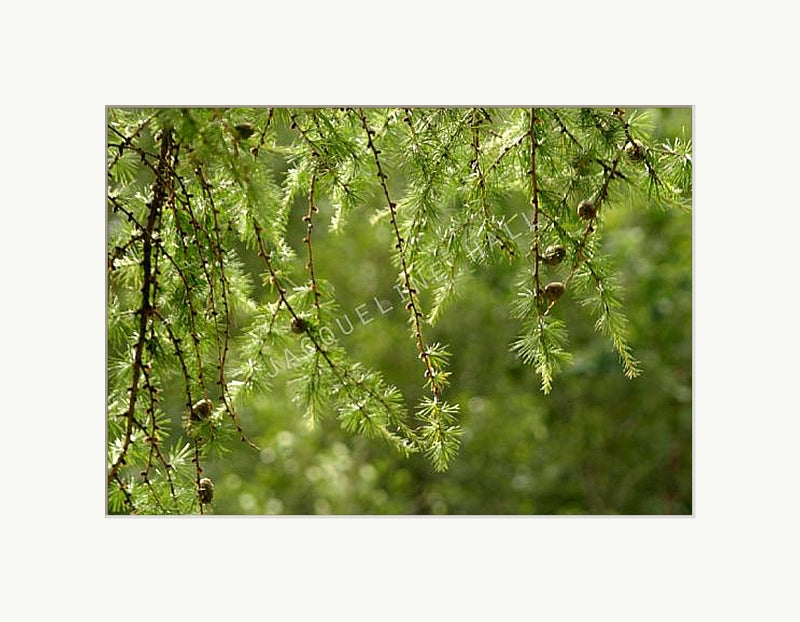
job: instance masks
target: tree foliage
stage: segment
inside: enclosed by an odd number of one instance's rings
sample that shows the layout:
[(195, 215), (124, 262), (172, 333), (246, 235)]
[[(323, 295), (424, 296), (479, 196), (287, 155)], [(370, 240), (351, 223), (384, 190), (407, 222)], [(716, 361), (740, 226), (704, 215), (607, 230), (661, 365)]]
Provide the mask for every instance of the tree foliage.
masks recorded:
[[(458, 403), (448, 395), (452, 370), (449, 346), (430, 337), (434, 327), (458, 301), (469, 276), (503, 265), (513, 272), (513, 302), (507, 312), (519, 323), (508, 348), (533, 368), (546, 394), (571, 362), (567, 318), (558, 313), (567, 299), (580, 303), (590, 324), (613, 348), (625, 377), (636, 378), (643, 368), (630, 346), (619, 277), (600, 244), (614, 206), (643, 203), (660, 210), (691, 208), (691, 140), (653, 138), (647, 115), (621, 109), (562, 108), (114, 109), (108, 109), (108, 511), (146, 513), (204, 513), (213, 501), (213, 486), (202, 465), (225, 456), (238, 441), (258, 451), (239, 414), (246, 403), (273, 390), (276, 376), (285, 375), (299, 414), (313, 427), (334, 416), (346, 432), (385, 442), (403, 456), (423, 454), (438, 472), (449, 468), (463, 439)], [(391, 261), (408, 322), (408, 342), (397, 344), (397, 356), (415, 356), (423, 394), (410, 406), (392, 379), (354, 359), (344, 348), (341, 304), (318, 258), (321, 234), (348, 237), (353, 222), (366, 219), (387, 239), (387, 261)], [(509, 208), (524, 196), (525, 211)], [(289, 233), (299, 226), (299, 244)]]

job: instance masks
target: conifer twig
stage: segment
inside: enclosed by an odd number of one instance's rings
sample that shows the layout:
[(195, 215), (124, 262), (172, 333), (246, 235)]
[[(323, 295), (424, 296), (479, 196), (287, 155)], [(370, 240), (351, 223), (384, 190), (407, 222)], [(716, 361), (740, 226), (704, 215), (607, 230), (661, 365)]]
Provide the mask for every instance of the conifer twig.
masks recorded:
[[(383, 405), (387, 414), (404, 433), (414, 445), (418, 445), (418, 440), (414, 432), (400, 420), (392, 416), (391, 408), (381, 396), (377, 394), (368, 387), (364, 387), (362, 382), (352, 376), (346, 368), (342, 368), (334, 362), (309, 325), (300, 321), (300, 316), (293, 308), (287, 297), (287, 291), (280, 281), (270, 255), (265, 248), (261, 236), (262, 228), (254, 216), (252, 219), (258, 245), (258, 255), (263, 259), (270, 275), (270, 279), (278, 291), (280, 303), (285, 307), (296, 325), (301, 326), (303, 331), (309, 339), (315, 350), (322, 357), (352, 401), (356, 403), (358, 409), (368, 421), (372, 419), (363, 404), (354, 399), (350, 386), (350, 381), (362, 388), (374, 399)], [(379, 430), (388, 439), (396, 438), (383, 426), (379, 426)]]
[[(166, 318), (158, 311), (156, 311), (156, 316), (162, 323), (167, 331), (168, 337), (174, 348), (175, 355), (178, 360), (184, 380), (184, 384), (186, 395), (186, 406), (188, 417), (191, 417), (194, 401), (191, 394), (191, 378), (181, 344), (181, 340), (175, 333)], [(165, 464), (167, 471), (172, 468), (170, 464)]]
[(641, 160), (644, 165), (651, 183), (658, 187), (664, 185), (664, 180), (660, 178), (650, 159), (649, 150), (643, 148), (639, 142), (634, 139), (630, 131), (630, 123), (626, 117), (624, 109), (615, 109), (615, 115), (622, 123), (626, 138), (626, 142), (623, 148), (631, 145), (635, 151), (641, 150)]
[[(582, 243), (581, 240), (577, 240), (570, 235), (553, 216), (543, 209), (540, 209), (540, 214), (545, 217), (556, 230), (559, 236), (563, 240), (567, 240), (575, 248), (576, 255), (581, 248)], [(603, 286), (600, 278), (590, 258), (583, 256), (583, 264), (587, 269), (595, 281), (596, 288), (602, 290)], [(607, 303), (603, 301), (604, 311), (610, 312)]]
[(120, 490), (122, 491), (131, 513), (135, 513), (136, 509), (131, 496), (128, 491), (126, 486), (120, 477), (118, 472), (113, 475), (113, 479), (117, 484)]
[[(565, 290), (567, 289), (572, 281), (580, 266), (584, 261), (584, 255), (589, 235), (595, 231), (595, 223), (601, 207), (608, 196), (609, 188), (611, 180), (618, 176), (616, 170), (618, 164), (621, 156), (619, 154), (613, 161), (610, 168), (606, 170), (603, 184), (596, 200), (594, 201), (595, 215), (587, 224), (585, 228), (580, 241), (577, 246), (575, 256), (572, 267), (564, 283)], [(554, 300), (550, 302), (543, 315), (548, 315), (555, 304), (558, 300)], [(555, 218), (550, 220), (555, 223)], [(599, 284), (599, 277), (597, 281)]]
[[(213, 280), (207, 265), (207, 261), (202, 252), (205, 247), (200, 232), (204, 234), (209, 246), (214, 247), (214, 242), (208, 230), (200, 224), (195, 215), (191, 200), (193, 196), (188, 190), (183, 180), (173, 165), (164, 157), (147, 151), (138, 146), (130, 145), (131, 149), (140, 154), (142, 162), (152, 170), (157, 179), (164, 175), (162, 167), (171, 174), (171, 178), (177, 181), (181, 189), (184, 205), (189, 216), (190, 220), (198, 246), (198, 253), (202, 270), (209, 288), (209, 292), (212, 309), (212, 315), (216, 318), (218, 314), (215, 301)], [(199, 338), (196, 334), (195, 321), (196, 312), (193, 305), (191, 288), (187, 279), (183, 277), (182, 271), (178, 268), (187, 289), (187, 300), (189, 307), (198, 368), (199, 379), (205, 398), (209, 398), (208, 392), (203, 373), (202, 360), (199, 349)], [(176, 204), (174, 190), (172, 196), (173, 200), (167, 202), (174, 215), (178, 235), (184, 255), (184, 259), (188, 259), (189, 255), (185, 240), (186, 234), (180, 226), (180, 218)], [(128, 219), (132, 221), (143, 229), (130, 212), (125, 210), (114, 197), (109, 197), (115, 207), (127, 215)], [(218, 350), (220, 347), (219, 334), (215, 331)], [(156, 159), (157, 165), (149, 162), (147, 158)], [(162, 245), (161, 251), (166, 252)], [(177, 263), (173, 262), (177, 269)]]
[(321, 325), (322, 320), (320, 304), (320, 294), (316, 279), (312, 246), (313, 215), (319, 211), (315, 203), (316, 167), (311, 176), (309, 194), (308, 208), (306, 213), (302, 219), (306, 226), (306, 233), (303, 240), (307, 248), (307, 258), (306, 267), (309, 272), (310, 285), (313, 295), (313, 301), (317, 316), (317, 321)]
[(487, 177), (496, 170), (503, 158), (514, 149), (520, 146), (529, 136), (529, 131), (522, 134), (511, 143), (507, 144), (487, 169), (485, 174)]
[[(149, 405), (146, 412), (150, 416), (151, 428), (148, 432), (145, 426), (136, 422), (145, 436), (145, 440), (150, 446), (147, 463), (144, 470), (141, 474), (145, 483), (149, 485), (149, 474), (153, 466), (153, 458), (156, 457), (165, 469), (165, 475), (168, 481), (173, 500), (177, 500), (175, 491), (169, 471), (169, 466), (161, 451), (158, 440), (158, 436), (160, 429), (156, 420), (155, 410), (158, 402), (157, 395), (160, 391), (153, 383), (151, 378), (152, 360), (142, 366), (143, 383), (149, 397)], [(151, 313), (154, 317), (158, 315), (156, 283), (154, 278), (153, 283), (153, 305)], [(149, 343), (157, 343), (155, 331), (155, 321), (150, 321), (150, 336)], [(155, 264), (154, 273), (158, 274), (157, 263), (158, 257), (156, 253), (154, 264)], [(157, 495), (151, 487), (153, 495), (159, 505), (161, 505)]]
[(117, 163), (124, 153), (125, 149), (131, 146), (133, 140), (138, 137), (141, 132), (155, 117), (157, 113), (154, 113), (141, 122), (130, 136), (126, 136), (108, 123), (107, 127), (123, 140), (119, 144), (109, 143), (109, 146), (117, 147), (117, 153), (109, 164), (107, 168), (110, 171)]
[[(220, 394), (224, 407), (243, 442), (257, 451), (261, 450), (245, 433), (234, 407), (225, 375), (225, 367), (229, 343), (229, 338), (231, 329), (230, 320), (230, 311), (228, 301), (228, 286), (224, 268), (223, 250), (216, 208), (211, 187), (203, 172), (202, 166), (198, 164), (196, 169), (203, 191), (211, 206), (215, 238), (212, 247), (219, 265), (224, 317), (224, 327), (222, 341), (220, 345), (217, 326), (216, 308), (213, 312), (218, 345), (218, 376), (217, 383), (220, 387)], [(213, 289), (211, 293), (213, 303)]]
[[(304, 243), (307, 249), (307, 258), (306, 267), (309, 273), (310, 287), (313, 297), (313, 303), (316, 314), (316, 322), (318, 329), (322, 327), (323, 322), (322, 317), (322, 312), (320, 306), (320, 294), (315, 273), (312, 243), (313, 217), (318, 210), (315, 203), (315, 189), (317, 178), (316, 160), (315, 166), (311, 176), (310, 183), (307, 212), (302, 219), (306, 226), (306, 232), (304, 238)], [(320, 371), (320, 358), (319, 351), (315, 349), (313, 378), (318, 378)], [(314, 409), (310, 407), (308, 412), (313, 413)], [(310, 419), (313, 421), (313, 414)]]
[[(392, 226), (397, 241), (395, 246), (401, 263), (403, 280), (408, 297), (406, 307), (411, 313), (414, 331), (419, 357), (423, 361), (427, 377), (433, 379), (436, 375), (429, 359), (428, 349), (423, 336), (420, 319), (424, 315), (418, 308), (419, 304), (416, 298), (416, 290), (412, 284), (409, 268), (406, 262), (405, 251), (405, 242), (400, 233), (397, 221), (396, 204), (391, 199), (386, 182), (387, 176), (383, 170), (379, 156), (380, 152), (373, 142), (374, 131), (369, 127), (366, 116), (360, 107), (357, 111), (366, 134), (369, 149), (373, 155), (377, 169), (377, 174), (389, 209)], [(430, 384), (435, 402), (440, 399), (441, 389), (433, 380)]]
[[(336, 167), (331, 161), (331, 157), (327, 149), (317, 141), (311, 138), (307, 129), (304, 129), (299, 122), (297, 117), (294, 113), (290, 113), (291, 125), (292, 129), (296, 129), (302, 138), (310, 146), (312, 158), (318, 159), (324, 166), (325, 172), (330, 173), (334, 183), (340, 186), (346, 195), (353, 197), (353, 192), (351, 187), (346, 182), (342, 181), (336, 171)], [(317, 123), (316, 117), (312, 109), (311, 113), (312, 119)]]
[[(149, 484), (149, 471), (153, 468), (152, 461), (153, 456), (157, 457), (161, 464), (165, 469), (165, 476), (169, 484), (172, 498), (177, 502), (177, 498), (172, 479), (169, 473), (170, 467), (169, 463), (165, 459), (155, 436), (157, 428), (149, 430), (142, 424), (136, 420), (135, 425), (143, 434), (146, 442), (150, 445), (150, 450), (146, 467), (140, 474), (145, 484)], [(157, 498), (154, 490), (153, 492), (154, 497)]]
[[(182, 281), (186, 293), (185, 297), (187, 308), (189, 312), (189, 330), (193, 345), (197, 369), (198, 381), (205, 399), (209, 399), (204, 373), (204, 369), (200, 346), (200, 338), (197, 332), (197, 310), (195, 309), (193, 289), (189, 280), (183, 270), (172, 256), (166, 249), (162, 243), (159, 247), (162, 253), (171, 262)], [(187, 262), (189, 258), (189, 252), (185, 240), (186, 233), (182, 230), (176, 205), (173, 201), (170, 205), (172, 209), (178, 239), (180, 243), (184, 261)], [(191, 412), (193, 401), (189, 395), (188, 406), (188, 412)]]
[[(581, 151), (584, 151), (584, 146), (574, 135), (568, 128), (566, 124), (555, 109), (553, 112), (553, 117), (559, 127), (560, 131), (568, 137), (572, 143), (576, 145)], [(594, 161), (599, 164), (605, 170), (609, 170), (613, 166), (601, 158), (595, 156)], [(621, 171), (616, 171), (615, 176), (621, 178), (619, 179), (627, 180), (627, 178)], [(561, 203), (562, 205), (566, 204), (567, 198), (566, 194)], [(578, 181), (576, 177), (574, 181)]]
[(265, 139), (267, 131), (271, 124), (273, 118), (274, 112), (274, 108), (269, 108), (266, 121), (263, 129), (260, 135), (258, 144), (254, 147), (251, 152), (254, 158), (257, 158), (260, 150), (265, 143)]
[(537, 302), (537, 311), (541, 290), (539, 272), (540, 259), (539, 238), (540, 234), (539, 227), (539, 209), (538, 192), (536, 174), (536, 161), (535, 157), (536, 153), (537, 145), (535, 134), (535, 125), (537, 121), (535, 112), (535, 108), (530, 108), (530, 125), (529, 129), (530, 145), (530, 158), (531, 164), (529, 172), (530, 177), (531, 193), (530, 203), (533, 210), (532, 224), (534, 238), (532, 251), (534, 256), (534, 277)]
[[(433, 190), (436, 182), (446, 164), (447, 155), (452, 148), (456, 139), (462, 131), (469, 118), (470, 113), (468, 110), (461, 118), (457, 120), (455, 128), (444, 143), (440, 155), (433, 161), (441, 160), (442, 164), (431, 171), (426, 171), (426, 157), (421, 158), (420, 165), (423, 171), (424, 181), (421, 191), (422, 195), (427, 197)], [(409, 250), (408, 261), (413, 265), (417, 250), (421, 247), (420, 240), (426, 220), (424, 210), (420, 209), (414, 214), (410, 229), (409, 240), (414, 241)], [(421, 152), (421, 144), (414, 129), (410, 109), (405, 107), (404, 121), (408, 126), (416, 149)]]
[[(144, 347), (148, 323), (151, 319), (151, 289), (154, 276), (152, 270), (152, 263), (153, 245), (152, 236), (156, 220), (166, 198), (166, 170), (160, 166), (159, 174), (156, 178), (154, 185), (154, 193), (150, 205), (143, 241), (143, 257), (142, 261), (143, 281), (141, 292), (141, 304), (139, 310), (139, 326), (138, 337), (134, 353), (131, 384), (129, 388), (129, 401), (127, 413), (127, 423), (122, 447), (119, 455), (112, 465), (108, 474), (108, 482), (115, 478), (120, 467), (124, 463), (127, 452), (131, 444), (133, 428), (136, 421), (135, 416), (135, 410), (138, 393)], [(171, 134), (168, 130), (162, 134), (161, 147), (162, 158), (165, 162), (171, 148)]]
[(533, 209), (532, 225), (534, 238), (532, 251), (534, 256), (534, 278), (535, 296), (536, 326), (538, 339), (541, 350), (546, 356), (549, 350), (545, 341), (545, 317), (546, 313), (542, 313), (540, 305), (543, 292), (540, 281), (540, 265), (541, 257), (540, 248), (539, 207), (536, 167), (536, 157), (537, 143), (535, 133), (535, 126), (538, 121), (535, 108), (531, 106), (529, 131), (530, 139), (530, 168), (529, 172), (531, 189), (531, 205)]
[[(481, 148), (479, 130), (481, 120), (478, 116), (476, 111), (473, 111), (472, 139), (473, 157), (471, 164), (472, 170), (476, 174), (480, 197), (483, 217), (484, 222), (494, 238), (498, 241), (500, 249), (507, 252), (510, 258), (516, 256), (513, 248), (509, 247), (503, 237), (499, 234), (493, 218), (490, 213), (487, 200), (486, 179), (480, 160), (481, 152)], [(486, 241), (488, 246), (488, 237)]]
[(200, 460), (200, 455), (199, 440), (195, 438), (193, 443), (194, 447), (194, 452), (192, 460), (195, 466), (195, 480), (196, 492), (199, 505), (199, 514), (203, 515), (204, 513), (203, 501), (200, 495), (200, 481), (203, 470)]

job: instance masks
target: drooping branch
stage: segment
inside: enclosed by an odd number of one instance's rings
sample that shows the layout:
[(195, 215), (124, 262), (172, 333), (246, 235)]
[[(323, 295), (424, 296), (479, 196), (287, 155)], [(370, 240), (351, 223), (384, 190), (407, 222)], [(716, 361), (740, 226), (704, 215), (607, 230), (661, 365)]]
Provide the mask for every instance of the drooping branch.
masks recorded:
[[(129, 401), (126, 416), (127, 420), (123, 443), (120, 453), (110, 468), (108, 475), (108, 482), (115, 480), (118, 470), (125, 462), (126, 455), (131, 443), (133, 430), (136, 423), (135, 412), (142, 366), (142, 360), (148, 325), (152, 316), (151, 288), (153, 284), (154, 274), (152, 267), (153, 243), (153, 233), (155, 224), (166, 197), (166, 186), (167, 172), (165, 166), (160, 166), (154, 183), (152, 200), (150, 201), (148, 215), (143, 237), (143, 255), (142, 260), (143, 282), (141, 292), (141, 303), (139, 309), (139, 326), (137, 342), (134, 351), (131, 383), (129, 389)], [(161, 140), (161, 160), (166, 161), (169, 155), (172, 144), (171, 132), (164, 130)]]
[[(401, 444), (406, 452), (414, 450), (419, 444), (416, 433), (397, 417), (392, 416), (392, 408), (383, 397), (366, 386), (345, 367), (336, 363), (326, 349), (312, 326), (301, 317), (288, 299), (287, 292), (275, 267), (270, 253), (266, 250), (261, 235), (263, 229), (259, 222), (253, 217), (252, 221), (256, 234), (259, 256), (264, 262), (270, 276), (270, 280), (277, 290), (279, 297), (278, 309), (282, 305), (291, 316), (293, 324), (309, 339), (317, 354), (322, 357), (350, 399), (356, 404), (359, 411), (365, 419), (371, 420), (371, 415), (357, 398), (352, 387), (358, 387), (383, 406), (389, 419), (411, 442), (411, 447)], [(377, 425), (378, 429), (387, 440), (397, 443), (400, 439), (383, 425)]]
[[(423, 317), (417, 297), (417, 292), (412, 283), (409, 267), (406, 261), (405, 242), (401, 235), (397, 220), (397, 205), (391, 199), (386, 182), (387, 176), (383, 169), (379, 156), (381, 152), (375, 145), (373, 139), (375, 132), (370, 128), (365, 114), (362, 109), (358, 109), (358, 114), (367, 137), (368, 147), (374, 158), (378, 176), (389, 211), (392, 227), (396, 241), (396, 248), (401, 265), (402, 277), (408, 300), (406, 307), (411, 315), (415, 339), (419, 356), (425, 367), (425, 377), (433, 380), (436, 374), (429, 358), (429, 352), (422, 332), (421, 319)], [(435, 400), (439, 400), (441, 395), (441, 387), (435, 382), (431, 381), (430, 386)]]
[[(220, 388), (220, 394), (225, 410), (235, 427), (242, 441), (256, 451), (260, 451), (259, 446), (249, 438), (244, 431), (233, 403), (225, 373), (225, 368), (231, 329), (230, 309), (228, 299), (228, 284), (225, 274), (225, 251), (222, 246), (217, 210), (213, 195), (212, 187), (204, 174), (202, 165), (198, 164), (196, 170), (203, 191), (210, 205), (212, 214), (214, 237), (212, 246), (220, 272), (220, 291), (223, 303), (224, 327), (221, 343), (218, 335), (217, 312), (215, 306), (212, 312), (214, 316), (215, 332), (218, 344), (218, 374), (217, 383)], [(213, 289), (211, 295), (213, 305)]]
[(533, 255), (535, 291), (537, 299), (537, 309), (538, 307), (538, 299), (541, 294), (540, 278), (539, 273), (540, 257), (539, 203), (536, 172), (536, 155), (537, 145), (535, 131), (535, 125), (537, 121), (535, 108), (530, 108), (530, 124), (529, 128), (530, 148), (530, 167), (529, 171), (530, 179), (530, 204), (533, 211), (531, 222), (534, 237), (531, 251)]
[(316, 278), (312, 244), (313, 217), (318, 211), (315, 201), (315, 189), (317, 176), (316, 169), (312, 173), (309, 192), (308, 208), (303, 220), (306, 226), (306, 233), (303, 240), (307, 250), (307, 258), (306, 267), (309, 272), (310, 286), (312, 292), (318, 323), (321, 324), (322, 318), (320, 304), (320, 293)]
[[(616, 171), (620, 158), (619, 154), (613, 161), (610, 167), (606, 172), (603, 184), (597, 198), (592, 202), (594, 215), (586, 225), (574, 259), (572, 268), (565, 282), (565, 288), (569, 286), (584, 259), (584, 255), (589, 235), (595, 231), (596, 227), (596, 219), (598, 214), (608, 195), (610, 182), (617, 176)], [(555, 301), (552, 301), (548, 307), (547, 312), (551, 309)]]

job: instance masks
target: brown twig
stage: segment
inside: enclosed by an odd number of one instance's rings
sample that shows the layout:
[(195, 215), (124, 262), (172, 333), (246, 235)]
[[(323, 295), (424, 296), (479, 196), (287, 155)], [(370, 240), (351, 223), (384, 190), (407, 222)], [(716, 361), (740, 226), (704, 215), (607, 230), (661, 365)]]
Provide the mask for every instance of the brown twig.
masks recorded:
[[(225, 273), (225, 264), (216, 207), (213, 196), (212, 189), (203, 172), (202, 166), (198, 163), (196, 170), (203, 192), (208, 200), (211, 207), (214, 233), (214, 242), (212, 246), (218, 265), (220, 273), (220, 291), (223, 303), (224, 321), (224, 328), (221, 344), (219, 337), (219, 330), (217, 324), (217, 312), (215, 306), (213, 310), (215, 330), (218, 347), (218, 374), (217, 383), (220, 387), (220, 395), (225, 409), (237, 430), (242, 441), (256, 451), (260, 451), (259, 447), (246, 435), (235, 410), (225, 375), (225, 367), (231, 330), (230, 319), (230, 310), (228, 300), (228, 285)], [(213, 307), (213, 289), (211, 293)]]
[(274, 112), (274, 108), (269, 108), (267, 118), (263, 129), (260, 135), (258, 144), (253, 148), (251, 152), (253, 156), (257, 158), (260, 150), (265, 143), (265, 139), (267, 131), (271, 124), (273, 118)]
[(533, 210), (533, 216), (531, 222), (533, 229), (534, 240), (532, 249), (534, 256), (534, 274), (535, 288), (537, 303), (537, 310), (541, 292), (539, 271), (540, 261), (540, 252), (539, 245), (540, 241), (539, 220), (539, 208), (538, 193), (536, 173), (536, 153), (537, 145), (535, 133), (535, 125), (537, 121), (536, 117), (535, 108), (530, 108), (530, 124), (529, 128), (530, 146), (530, 162), (531, 164), (529, 172), (530, 177), (531, 193), (530, 203)]
[[(588, 223), (585, 228), (580, 241), (577, 247), (574, 261), (570, 272), (564, 284), (566, 290), (572, 281), (580, 266), (584, 261), (584, 255), (589, 235), (595, 231), (597, 216), (602, 206), (608, 195), (611, 180), (617, 177), (616, 169), (618, 165), (621, 155), (618, 155), (613, 161), (610, 168), (606, 172), (603, 184), (599, 193), (598, 198), (594, 201), (595, 215)], [(549, 304), (543, 315), (548, 314), (558, 300), (553, 300)], [(600, 283), (599, 278), (594, 274), (598, 284)], [(553, 218), (552, 222), (556, 222)]]
[(320, 304), (320, 293), (316, 278), (312, 246), (312, 231), (314, 226), (313, 217), (318, 211), (315, 201), (316, 169), (312, 173), (310, 183), (308, 207), (306, 214), (302, 218), (306, 226), (306, 233), (303, 240), (307, 250), (307, 258), (306, 267), (309, 272), (310, 284), (310, 288), (313, 294), (318, 323), (321, 325), (322, 319)]
[(374, 131), (370, 128), (363, 109), (358, 108), (358, 114), (367, 137), (369, 149), (373, 155), (377, 169), (377, 173), (389, 209), (392, 226), (397, 241), (395, 246), (401, 263), (403, 281), (408, 297), (407, 309), (411, 313), (414, 331), (419, 357), (424, 362), (426, 378), (431, 378), (430, 386), (435, 401), (440, 400), (441, 388), (433, 380), (436, 374), (430, 361), (428, 350), (423, 336), (420, 319), (423, 315), (419, 308), (419, 304), (416, 297), (417, 292), (412, 283), (409, 268), (406, 262), (405, 251), (405, 241), (401, 236), (397, 220), (396, 204), (391, 199), (386, 182), (387, 176), (383, 170), (379, 156), (380, 152), (373, 142)]
[(200, 445), (199, 440), (195, 439), (194, 442), (194, 452), (192, 460), (195, 465), (195, 482), (198, 502), (199, 504), (199, 512), (202, 516), (204, 513), (204, 506), (200, 492), (200, 481), (203, 470), (200, 461)]
[[(153, 243), (152, 236), (156, 220), (166, 198), (166, 171), (164, 167), (160, 167), (159, 173), (154, 183), (154, 195), (149, 207), (148, 219), (144, 230), (142, 267), (143, 273), (142, 300), (139, 312), (139, 329), (137, 342), (135, 348), (127, 416), (127, 423), (122, 447), (119, 455), (109, 470), (108, 477), (109, 482), (115, 478), (120, 467), (124, 463), (126, 455), (131, 443), (135, 419), (135, 411), (142, 365), (142, 359), (148, 323), (151, 318), (152, 304), (150, 298), (153, 279), (152, 264)], [(164, 131), (161, 141), (161, 160), (166, 161), (172, 147), (171, 132)]]

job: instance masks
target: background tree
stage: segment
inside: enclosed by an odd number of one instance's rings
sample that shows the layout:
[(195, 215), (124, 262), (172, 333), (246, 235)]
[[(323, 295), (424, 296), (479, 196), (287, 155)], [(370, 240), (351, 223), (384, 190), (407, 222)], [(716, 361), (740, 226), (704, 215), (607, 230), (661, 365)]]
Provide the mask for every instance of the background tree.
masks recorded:
[[(690, 510), (691, 354), (691, 140), (677, 130), (653, 132), (649, 115), (619, 109), (355, 109), (109, 109), (109, 435), (109, 510), (114, 512), (203, 513), (212, 507), (225, 512), (686, 512)], [(648, 349), (634, 356), (618, 293), (621, 280), (634, 279), (633, 329), (647, 330)], [(336, 436), (335, 424), (363, 438)], [(622, 366), (609, 377), (611, 352)], [(691, 114), (684, 112), (676, 125), (688, 128)], [(547, 399), (531, 390), (534, 374)], [(372, 439), (380, 439), (397, 450), (394, 455)], [(607, 346), (591, 335), (593, 329), (607, 338)], [(559, 372), (569, 384), (559, 393)]]

